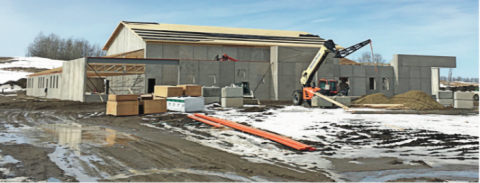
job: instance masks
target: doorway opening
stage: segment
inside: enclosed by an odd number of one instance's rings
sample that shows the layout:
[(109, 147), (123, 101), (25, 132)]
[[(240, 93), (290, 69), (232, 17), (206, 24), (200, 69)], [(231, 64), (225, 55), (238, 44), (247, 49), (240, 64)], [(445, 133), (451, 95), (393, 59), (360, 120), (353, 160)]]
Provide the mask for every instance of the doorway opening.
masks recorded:
[(154, 92), (154, 88), (156, 84), (156, 79), (154, 78), (150, 78), (148, 79), (147, 88), (147, 93), (152, 93)]

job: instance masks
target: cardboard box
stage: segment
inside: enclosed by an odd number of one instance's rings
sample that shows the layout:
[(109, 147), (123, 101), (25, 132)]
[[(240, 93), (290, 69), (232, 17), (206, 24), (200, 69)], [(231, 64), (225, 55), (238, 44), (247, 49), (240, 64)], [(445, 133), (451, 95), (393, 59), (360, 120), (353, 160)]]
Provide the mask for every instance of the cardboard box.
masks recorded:
[(167, 112), (167, 106), (166, 99), (164, 98), (157, 100), (146, 100), (142, 101), (143, 103), (143, 114), (150, 114), (159, 113), (163, 113)]
[(138, 99), (139, 95), (109, 95), (108, 97), (108, 101), (138, 101)]
[(175, 97), (182, 96), (183, 94), (183, 89), (182, 87), (172, 86), (160, 85), (156, 85), (154, 89), (154, 96), (161, 97)]
[(119, 116), (138, 115), (139, 113), (139, 101), (108, 101), (107, 103), (107, 107), (106, 114), (109, 115)]
[(177, 85), (178, 87), (182, 87), (183, 89), (183, 95), (191, 96), (193, 97), (197, 97), (202, 96), (202, 86), (198, 85)]

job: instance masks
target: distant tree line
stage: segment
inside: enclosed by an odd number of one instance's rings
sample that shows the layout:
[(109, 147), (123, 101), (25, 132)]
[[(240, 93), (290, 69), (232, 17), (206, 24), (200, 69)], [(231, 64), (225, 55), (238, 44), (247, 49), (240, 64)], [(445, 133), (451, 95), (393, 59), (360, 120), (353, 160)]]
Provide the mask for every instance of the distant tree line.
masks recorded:
[[(452, 80), (450, 81), (459, 81), (468, 82), (479, 83), (479, 78), (472, 78), (464, 77), (466, 78), (462, 77), (458, 76), (459, 77), (452, 77)], [(440, 80), (445, 81), (447, 81), (448, 77), (446, 76), (442, 76), (441, 75)]]
[[(372, 57), (372, 53), (370, 52), (363, 52), (361, 56), (353, 60), (356, 62), (359, 63), (373, 63)], [(386, 61), (382, 56), (382, 55), (377, 53), (375, 54), (374, 55), (374, 63), (385, 63)]]
[(77, 38), (75, 39), (71, 37), (67, 39), (61, 37), (55, 34), (44, 35), (41, 31), (28, 46), (26, 56), (29, 57), (40, 57), (61, 60), (71, 60), (84, 57), (94, 57), (105, 56), (105, 52), (99, 44), (92, 44), (84, 38)]

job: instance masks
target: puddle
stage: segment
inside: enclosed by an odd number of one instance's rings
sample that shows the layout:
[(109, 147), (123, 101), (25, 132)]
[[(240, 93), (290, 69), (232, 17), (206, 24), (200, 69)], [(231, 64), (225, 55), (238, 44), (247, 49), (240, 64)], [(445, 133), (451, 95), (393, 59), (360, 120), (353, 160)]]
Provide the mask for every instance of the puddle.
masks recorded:
[(393, 170), (381, 171), (359, 172), (353, 172), (343, 173), (344, 177), (348, 177), (349, 181), (360, 182), (382, 182), (391, 181), (404, 178), (437, 178), (452, 181), (478, 181), (479, 173), (475, 171), (476, 172), (468, 171), (433, 171), (428, 169), (426, 170)]
[(41, 125), (34, 127), (28, 131), (27, 136), (32, 139), (32, 143), (38, 145), (47, 144), (55, 144), (68, 147), (72, 150), (78, 155), (82, 155), (80, 148), (80, 144), (85, 144), (97, 146), (101, 146), (105, 147), (112, 146), (116, 144), (129, 145), (128, 142), (138, 141), (140, 139), (137, 136), (116, 131), (108, 128), (99, 127), (95, 126), (89, 126), (83, 125), (76, 123), (68, 123), (66, 124), (47, 124)]
[(60, 180), (52, 177), (52, 178), (47, 179), (47, 182), (62, 182)]

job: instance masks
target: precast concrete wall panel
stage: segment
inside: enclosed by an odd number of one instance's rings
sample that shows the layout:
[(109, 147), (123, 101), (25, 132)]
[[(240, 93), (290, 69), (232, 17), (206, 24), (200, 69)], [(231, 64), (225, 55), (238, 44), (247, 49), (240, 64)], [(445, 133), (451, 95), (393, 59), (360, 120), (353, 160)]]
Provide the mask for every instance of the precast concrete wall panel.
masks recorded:
[(252, 51), (252, 55), (251, 57), (252, 61), (269, 61), (269, 51), (268, 49), (258, 48), (253, 48), (251, 49)]
[(410, 78), (420, 79), (421, 77), (420, 71), (420, 67), (409, 67), (410, 73)]
[(431, 70), (433, 68), (429, 67), (420, 67), (420, 78), (425, 79), (430, 79), (432, 75)]
[(375, 71), (375, 67), (373, 66), (364, 66), (365, 70), (365, 74), (367, 78), (375, 77), (379, 76), (378, 69), (378, 68), (377, 66), (377, 71)]
[(353, 78), (349, 78), (350, 88), (351, 93), (348, 94), (351, 96), (359, 96), (366, 95), (366, 92), (367, 88), (365, 84), (367, 82), (366, 78), (360, 77), (355, 77)]
[(193, 59), (194, 55), (194, 50), (193, 46), (187, 45), (180, 45), (180, 53), (179, 58), (182, 59)]
[(207, 49), (207, 56), (206, 60), (214, 60), (214, 59), (218, 54), (219, 58), (221, 58), (223, 54), (222, 51), (222, 47), (218, 46), (208, 46)]
[(216, 61), (199, 61), (199, 84), (203, 86), (220, 86), (219, 83), (221, 77), (220, 72), (220, 63), (222, 62)]
[(410, 91), (410, 79), (408, 78), (398, 78), (398, 86), (397, 84), (395, 91), (396, 91), (395, 95), (400, 94)]
[[(350, 77), (354, 76), (354, 66), (352, 65), (340, 65), (340, 77)], [(365, 70), (363, 70), (363, 74), (365, 74)]]
[(146, 58), (163, 58), (163, 45), (161, 44), (147, 44), (146, 47)]
[[(148, 80), (149, 79), (156, 79), (155, 83), (156, 85), (160, 85), (162, 84), (161, 80), (163, 71), (163, 65), (159, 64), (148, 64), (145, 68), (145, 73), (146, 83)], [(147, 82), (146, 84), (145, 82), (145, 86), (147, 86)], [(147, 91), (144, 92), (147, 93)]]
[(175, 85), (179, 84), (178, 81), (179, 74), (178, 71), (178, 65), (163, 65), (162, 68), (162, 76), (161, 81), (162, 85)]
[(219, 74), (217, 79), (218, 85), (216, 86), (222, 86), (220, 87), (228, 86), (233, 83), (235, 82), (235, 62), (219, 62)]
[(141, 49), (145, 49), (146, 46), (145, 42), (132, 31), (125, 27), (123, 27), (109, 47), (106, 54), (107, 56), (110, 55), (132, 51)]
[(249, 81), (250, 77), (249, 62), (235, 62), (235, 82)]
[(291, 76), (285, 76), (281, 75), (283, 76), (279, 76), (279, 80), (280, 80), (279, 84), (278, 93), (278, 100), (291, 100), (292, 98), (292, 94), (295, 90), (302, 89), (294, 85), (295, 81), (295, 78)]
[(408, 67), (398, 67), (398, 78), (410, 78), (410, 68)]
[(436, 67), (455, 68), (456, 66), (456, 57), (450, 56), (434, 56), (414, 55), (403, 55), (399, 54), (397, 55), (398, 59), (399, 66), (416, 67)]
[(252, 48), (238, 47), (237, 50), (237, 58), (238, 56), (237, 60), (242, 61), (252, 61)]
[[(353, 75), (351, 76), (356, 77), (366, 77), (366, 73), (365, 66), (361, 65), (352, 65)], [(342, 77), (350, 77), (348, 76), (343, 76), (342, 71), (340, 75)], [(344, 65), (340, 65), (341, 68)]]
[(202, 61), (190, 61), (180, 60), (179, 64), (180, 70), (180, 84), (198, 84), (200, 76), (199, 75), (199, 62), (204, 62)]
[(279, 68), (281, 75), (291, 75), (293, 78), (295, 75), (295, 64), (297, 63), (279, 63)]
[[(194, 46), (193, 49), (193, 59), (198, 60), (207, 60), (207, 46)], [(209, 58), (212, 60), (213, 60), (213, 58)]]
[(66, 62), (63, 63), (62, 74), (62, 80), (59, 81), (63, 84), (62, 93), (62, 99), (66, 100), (83, 101), (84, 97), (85, 88), (86, 74), (85, 66), (86, 62), (85, 58), (78, 59)]
[(394, 77), (394, 71), (393, 67), (387, 66), (379, 66), (378, 68), (377, 66), (378, 75), (381, 77), (386, 78), (390, 77)]
[(422, 91), (428, 94), (428, 95), (432, 95), (432, 90), (431, 86), (432, 88), (431, 79), (429, 78), (427, 79), (421, 79), (421, 91)]
[(311, 63), (312, 60), (319, 50), (318, 48), (308, 48), (288, 47), (278, 47), (278, 62), (302, 62)]
[(414, 78), (410, 78), (410, 90), (421, 90), (422, 88), (421, 83), (422, 85), (421, 80), (421, 79)]
[[(250, 84), (250, 90), (253, 91), (255, 90), (255, 95), (256, 98), (262, 100), (266, 100), (270, 99), (270, 88), (271, 80), (270, 82), (271, 76), (271, 71), (267, 71), (269, 70), (269, 63), (265, 63), (251, 62), (249, 65), (250, 74), (251, 74), (249, 82)], [(257, 87), (256, 91), (255, 89)]]
[(233, 58), (238, 59), (237, 53), (238, 51), (237, 52), (237, 47), (222, 47), (223, 53), (228, 55), (229, 56)]
[(145, 90), (145, 75), (143, 74), (140, 74), (136, 75), (128, 75), (108, 76), (107, 75), (106, 80), (108, 80), (110, 89), (109, 93), (119, 95), (124, 95), (131, 94), (130, 90), (135, 94), (141, 94), (146, 93)]
[(174, 45), (164, 44), (163, 47), (163, 54), (162, 52), (163, 59), (179, 59), (180, 51), (180, 45)]

